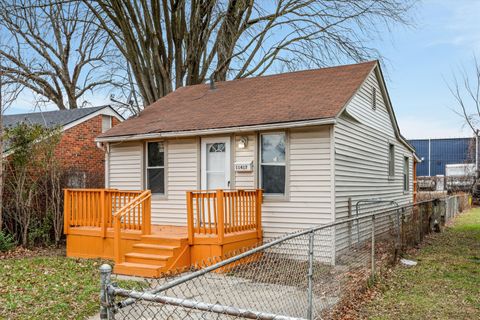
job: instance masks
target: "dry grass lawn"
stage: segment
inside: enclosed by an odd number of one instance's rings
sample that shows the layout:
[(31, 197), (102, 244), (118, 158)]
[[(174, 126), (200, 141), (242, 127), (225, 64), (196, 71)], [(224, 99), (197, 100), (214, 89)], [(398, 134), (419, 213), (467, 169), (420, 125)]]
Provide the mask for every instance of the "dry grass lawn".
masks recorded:
[(480, 208), (475, 208), (457, 217), (454, 221), (454, 225), (443, 233), (432, 236), (418, 252), (409, 258), (418, 261), (418, 265), (411, 268), (398, 266), (393, 270), (392, 274), (379, 284), (379, 290), (374, 299), (365, 306), (360, 314), (362, 318), (373, 319), (392, 319), (396, 320), (407, 319), (480, 319)]

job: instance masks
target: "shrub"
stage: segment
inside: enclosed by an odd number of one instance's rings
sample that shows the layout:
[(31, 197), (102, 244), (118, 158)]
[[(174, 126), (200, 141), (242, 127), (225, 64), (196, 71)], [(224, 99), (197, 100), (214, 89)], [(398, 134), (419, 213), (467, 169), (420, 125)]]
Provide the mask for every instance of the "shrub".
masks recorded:
[(5, 232), (1, 231), (0, 232), (0, 252), (4, 252), (8, 251), (12, 249), (16, 246), (16, 243), (13, 236)]

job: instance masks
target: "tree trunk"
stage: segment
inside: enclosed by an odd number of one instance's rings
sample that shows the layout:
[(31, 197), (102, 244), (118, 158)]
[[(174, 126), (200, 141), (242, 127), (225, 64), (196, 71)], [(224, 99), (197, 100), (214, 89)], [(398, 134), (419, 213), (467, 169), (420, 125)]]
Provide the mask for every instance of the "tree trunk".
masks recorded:
[(3, 175), (4, 170), (3, 169), (4, 164), (3, 161), (3, 107), (2, 98), (3, 100), (2, 91), (2, 76), (0, 73), (0, 154), (1, 152), (0, 161), (0, 232), (2, 231), (3, 227), (3, 186), (4, 182)]

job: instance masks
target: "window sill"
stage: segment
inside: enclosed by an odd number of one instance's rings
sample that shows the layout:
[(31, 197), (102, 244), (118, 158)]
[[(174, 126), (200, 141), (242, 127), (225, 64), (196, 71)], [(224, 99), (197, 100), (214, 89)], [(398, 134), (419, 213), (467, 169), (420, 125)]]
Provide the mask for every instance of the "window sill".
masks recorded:
[(263, 198), (263, 202), (267, 203), (278, 202), (287, 202), (289, 201), (289, 197), (286, 194), (282, 195), (265, 195), (264, 193)]
[(168, 200), (168, 198), (166, 194), (152, 194), (151, 199), (154, 200), (158, 201), (161, 200)]

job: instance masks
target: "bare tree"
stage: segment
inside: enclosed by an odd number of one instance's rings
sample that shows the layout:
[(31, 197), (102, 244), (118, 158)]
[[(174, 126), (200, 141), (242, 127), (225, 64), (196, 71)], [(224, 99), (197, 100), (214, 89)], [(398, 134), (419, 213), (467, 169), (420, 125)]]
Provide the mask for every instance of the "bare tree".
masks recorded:
[[(8, 82), (4, 84), (4, 79), (5, 75), (0, 71), (0, 234), (3, 227), (3, 198), (4, 176), (4, 134), (3, 115), (6, 109), (15, 101), (22, 90), (21, 86), (15, 83)], [(0, 58), (0, 68), (1, 70), (2, 61)]]
[(479, 159), (479, 153), (478, 149), (480, 132), (479, 134), (480, 126), (480, 63), (475, 55), (473, 57), (472, 66), (468, 67), (462, 66), (457, 72), (452, 75), (452, 79), (450, 83), (447, 83), (449, 89), (457, 105), (453, 110), (463, 117), (467, 126), (472, 130), (475, 137), (475, 150), (474, 154), (476, 175), (471, 188), (475, 202), (477, 202), (480, 197), (480, 180)]
[(54, 103), (59, 109), (78, 108), (81, 100), (89, 90), (98, 89), (112, 84), (112, 75), (108, 67), (112, 60), (117, 58), (116, 53), (108, 35), (94, 23), (95, 17), (80, 1), (65, 1), (61, 2), (34, 0), (10, 0), (0, 2), (0, 30), (3, 42), (0, 46), (0, 56), (3, 60), (0, 71), (5, 74), (6, 81), (19, 84), (33, 92), (40, 101), (46, 103)]
[(380, 25), (388, 29), (394, 24), (409, 24), (408, 14), (416, 0), (287, 0), (265, 1), (243, 0), (147, 0), (143, 1), (129, 0), (82, 0), (97, 17), (99, 23), (107, 32), (130, 65), (144, 103), (149, 104), (181, 86), (201, 83), (210, 77), (217, 80), (233, 79), (263, 74), (274, 68), (294, 69), (313, 66), (318, 67), (337, 62), (358, 61), (378, 56), (378, 51), (365, 45), (371, 37), (380, 33)]
[(454, 110), (458, 110), (457, 112), (465, 119), (466, 123), (476, 136), (480, 127), (480, 63), (475, 55), (474, 55), (472, 66), (468, 67), (461, 67), (457, 72), (452, 75), (452, 81), (447, 84), (452, 95), (456, 102), (457, 106)]

